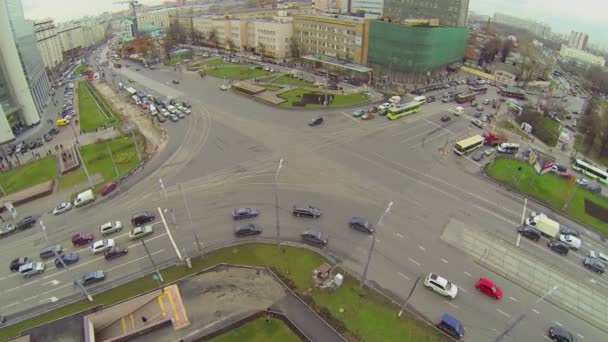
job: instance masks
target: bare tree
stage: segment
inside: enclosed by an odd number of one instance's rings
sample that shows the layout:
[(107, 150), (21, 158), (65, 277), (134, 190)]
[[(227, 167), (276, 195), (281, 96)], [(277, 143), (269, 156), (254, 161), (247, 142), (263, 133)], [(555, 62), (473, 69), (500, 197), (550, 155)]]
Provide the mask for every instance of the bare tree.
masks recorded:
[(266, 55), (267, 51), (267, 49), (266, 44), (262, 43), (263, 42), (258, 42), (258, 44), (256, 48), (256, 53), (263, 55)]
[(291, 57), (295, 59), (299, 59), (302, 57), (303, 53), (303, 47), (301, 43), (301, 42), (294, 38), (293, 37), (290, 41), (290, 53)]
[(507, 39), (502, 42), (501, 55), (501, 62), (505, 63), (512, 49), (513, 49), (514, 45), (513, 41), (511, 39)]

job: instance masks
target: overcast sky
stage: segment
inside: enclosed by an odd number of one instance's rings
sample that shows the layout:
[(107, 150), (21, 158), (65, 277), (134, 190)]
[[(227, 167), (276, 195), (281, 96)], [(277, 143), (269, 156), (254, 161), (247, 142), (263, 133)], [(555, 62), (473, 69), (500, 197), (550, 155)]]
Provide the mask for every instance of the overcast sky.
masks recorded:
[[(530, 18), (548, 23), (555, 32), (569, 32), (573, 30), (589, 33), (591, 42), (608, 44), (608, 22), (605, 17), (608, 12), (608, 1), (604, 0), (470, 0), (470, 10), (483, 14), (491, 15), (495, 12), (500, 12)], [(36, 19), (51, 17), (58, 21), (64, 21), (77, 18), (86, 15), (93, 15), (108, 11), (115, 11), (127, 8), (126, 4), (114, 4), (117, 0), (22, 0), (26, 17)], [(140, 3), (149, 4), (159, 4), (162, 0), (139, 0)]]

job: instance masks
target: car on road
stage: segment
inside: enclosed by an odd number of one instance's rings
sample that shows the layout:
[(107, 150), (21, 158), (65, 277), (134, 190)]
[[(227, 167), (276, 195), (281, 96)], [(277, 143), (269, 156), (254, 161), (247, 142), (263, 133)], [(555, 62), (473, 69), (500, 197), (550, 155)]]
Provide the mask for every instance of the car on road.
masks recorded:
[(259, 214), (258, 210), (254, 208), (237, 208), (239, 209), (235, 209), (232, 213), (232, 217), (235, 221), (236, 220), (244, 219), (257, 217)]
[(366, 113), (365, 109), (358, 109), (352, 112), (353, 116), (357, 117), (361, 117), (362, 116)]
[(447, 122), (451, 120), (451, 117), (448, 115), (443, 115), (440, 120), (443, 122)]
[(121, 221), (111, 221), (105, 223), (100, 226), (100, 232), (102, 236), (104, 236), (117, 232), (121, 231), (123, 227)]
[(489, 105), (490, 104), (490, 100), (486, 98), (486, 99), (483, 100), (483, 104), (485, 105)]
[(458, 291), (457, 286), (453, 284), (446, 279), (438, 275), (433, 273), (429, 273), (424, 281), (424, 286), (446, 297), (453, 299), (457, 296)]
[(185, 118), (186, 117), (185, 114), (180, 111), (179, 111), (174, 115), (176, 115), (181, 119)]
[(7, 236), (11, 234), (16, 231), (16, 226), (13, 224), (7, 224), (2, 228), (0, 230), (0, 238), (6, 237)]
[(185, 101), (183, 101), (182, 104), (183, 107), (191, 109), (190, 108), (192, 107), (191, 104)]
[(601, 259), (588, 256), (583, 260), (583, 265), (587, 268), (597, 273), (602, 274), (605, 272), (606, 265)]
[(138, 239), (148, 235), (153, 234), (153, 227), (150, 225), (144, 225), (146, 226), (142, 226), (134, 228), (129, 232), (129, 238), (133, 240), (134, 239)]
[(166, 118), (170, 116), (170, 114), (167, 109), (161, 107), (160, 110), (161, 115)]
[(483, 128), (485, 124), (482, 120), (478, 119), (473, 119), (471, 123), (479, 128)]
[(116, 244), (114, 239), (104, 239), (96, 241), (92, 244), (91, 248), (91, 252), (94, 254), (105, 252), (107, 250), (115, 246)]
[(496, 286), (492, 281), (486, 278), (480, 278), (476, 284), (475, 287), (480, 291), (488, 296), (489, 296), (495, 299), (499, 300), (502, 298), (503, 292), (501, 288)]
[(247, 223), (249, 224), (244, 224), (235, 226), (234, 233), (237, 237), (239, 237), (257, 235), (261, 234), (263, 230), (261, 226), (257, 224), (251, 223)]
[(593, 258), (597, 258), (598, 259), (608, 266), (608, 255), (605, 254), (597, 251), (592, 251), (594, 250), (590, 251), (589, 252), (588, 256)]
[(518, 233), (527, 238), (536, 242), (540, 240), (542, 234), (541, 233), (538, 229), (532, 226), (524, 225), (523, 225), (518, 228)]
[(485, 155), (485, 151), (481, 150), (477, 150), (472, 156), (471, 159), (475, 161), (480, 161)]
[(28, 257), (18, 257), (20, 258), (13, 259), (9, 264), (9, 270), (13, 272), (14, 272), (18, 271), (21, 266), (32, 262), (32, 260)]
[(172, 83), (176, 85), (180, 83), (178, 80), (172, 80)]
[(68, 253), (70, 254), (65, 254), (60, 256), (54, 260), (54, 263), (57, 268), (63, 268), (65, 263), (66, 267), (67, 266), (74, 264), (79, 261), (79, 254), (77, 253)]
[(137, 213), (132, 216), (131, 221), (132, 225), (135, 226), (139, 226), (144, 224), (155, 220), (155, 215), (146, 211), (138, 213)]
[(79, 281), (81, 285), (85, 285), (84, 286), (99, 282), (105, 280), (105, 275), (103, 271), (101, 270), (97, 270), (99, 271), (90, 272), (83, 275)]
[(307, 243), (313, 244), (314, 245), (323, 246), (327, 244), (328, 242), (328, 234), (324, 232), (317, 228), (308, 228), (308, 229), (301, 233), (302, 240)]
[(321, 216), (322, 212), (319, 208), (311, 206), (302, 207), (298, 207), (294, 204), (292, 212), (293, 216), (300, 217), (302, 217), (317, 218)]
[(105, 250), (104, 256), (106, 260), (111, 260), (128, 254), (128, 249), (126, 248), (122, 248), (117, 246), (113, 246), (115, 247), (112, 247), (106, 251)]
[(62, 202), (53, 209), (53, 215), (58, 215), (64, 213), (68, 211), (72, 208), (72, 204), (69, 202)]
[(368, 112), (361, 116), (362, 121), (363, 120), (369, 120), (374, 118), (375, 116), (375, 114), (370, 112)]
[(438, 328), (446, 333), (452, 337), (456, 339), (460, 339), (464, 337), (465, 330), (461, 322), (454, 317), (446, 313), (442, 317), (440, 321), (437, 325)]
[(557, 239), (553, 239), (548, 242), (548, 247), (552, 250), (558, 253), (563, 255), (567, 255), (569, 251), (569, 246), (565, 243)]
[(574, 250), (578, 250), (583, 242), (577, 237), (572, 235), (560, 234), (558, 239), (562, 242), (566, 243), (570, 248)]
[(316, 126), (322, 124), (324, 122), (324, 118), (322, 117), (315, 117), (317, 118), (313, 118), (308, 124), (310, 126)]
[(79, 233), (74, 235), (73, 235), (71, 239), (73, 245), (77, 246), (81, 246), (90, 244), (94, 239), (94, 238), (93, 234), (89, 233)]
[(191, 110), (189, 108), (181, 106), (178, 106), (179, 111), (185, 114), (189, 115), (191, 114)]
[(395, 105), (395, 103), (392, 103), (386, 102), (378, 106), (378, 110), (382, 110), (386, 109), (387, 110)]
[(45, 269), (45, 264), (42, 262), (31, 262), (21, 266), (18, 271), (20, 274), (26, 278), (43, 273)]
[(221, 86), (220, 84), (220, 89), (224, 91), (226, 91), (231, 87), (228, 85), (222, 84)]
[(170, 120), (174, 122), (175, 122), (179, 121), (179, 117), (175, 114), (171, 114), (170, 116)]
[(27, 216), (22, 219), (16, 224), (16, 229), (18, 230), (22, 230), (27, 229), (33, 227), (36, 223), (36, 218), (32, 216)]
[(361, 217), (352, 217), (350, 221), (349, 222), (349, 226), (350, 228), (371, 234), (374, 232), (374, 228), (372, 224), (366, 219)]
[(103, 188), (99, 192), (101, 196), (105, 196), (109, 194), (114, 191), (117, 187), (117, 183), (113, 182), (110, 182)]
[(157, 119), (159, 123), (163, 123), (167, 121), (167, 120), (164, 116), (160, 115), (159, 116), (158, 114)]
[(548, 336), (550, 340), (558, 342), (575, 342), (575, 339), (572, 333), (558, 325), (554, 325), (549, 328), (548, 332)]

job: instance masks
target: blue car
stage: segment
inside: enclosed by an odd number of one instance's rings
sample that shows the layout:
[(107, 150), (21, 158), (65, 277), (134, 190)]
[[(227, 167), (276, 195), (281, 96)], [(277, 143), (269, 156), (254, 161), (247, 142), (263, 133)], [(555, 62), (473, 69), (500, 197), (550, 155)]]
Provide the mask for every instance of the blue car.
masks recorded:
[(442, 316), (441, 320), (437, 325), (438, 328), (446, 333), (456, 339), (461, 339), (465, 335), (465, 330), (461, 322), (454, 317), (446, 313)]
[(367, 112), (363, 109), (358, 109), (353, 112), (353, 116), (358, 117), (364, 116), (363, 115)]
[(59, 268), (63, 268), (63, 264), (61, 263), (60, 258), (61, 258), (65, 264), (66, 265), (68, 266), (74, 264), (79, 261), (79, 255), (76, 253), (69, 253), (71, 254), (66, 254), (62, 255), (58, 258), (56, 258), (54, 262), (56, 267)]
[(249, 218), (253, 218), (258, 216), (258, 212), (257, 209), (253, 208), (238, 208), (232, 212), (232, 216), (234, 220), (237, 220)]

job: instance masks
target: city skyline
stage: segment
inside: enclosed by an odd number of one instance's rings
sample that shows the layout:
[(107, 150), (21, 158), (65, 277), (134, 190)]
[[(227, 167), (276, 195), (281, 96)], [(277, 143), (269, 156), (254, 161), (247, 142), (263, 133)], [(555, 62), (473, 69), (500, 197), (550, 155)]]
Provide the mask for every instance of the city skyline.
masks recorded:
[[(514, 0), (507, 2), (499, 0), (471, 0), (469, 10), (478, 13), (492, 16), (496, 12), (504, 13), (525, 18), (532, 18), (536, 20), (545, 22), (550, 25), (553, 31), (566, 34), (573, 30), (590, 34), (590, 43), (608, 45), (608, 36), (605, 32), (606, 26), (603, 14), (608, 11), (608, 2), (602, 2), (595, 0), (577, 0), (577, 6), (572, 6), (572, 2), (567, 0)], [(98, 15), (106, 11), (119, 11), (127, 8), (127, 4), (115, 4), (113, 0), (88, 0), (85, 7), (81, 0), (22, 0), (26, 17), (32, 19), (39, 19), (50, 17), (60, 22), (76, 19), (86, 15)], [(139, 0), (139, 2), (148, 5), (156, 5), (162, 3), (162, 0)]]

